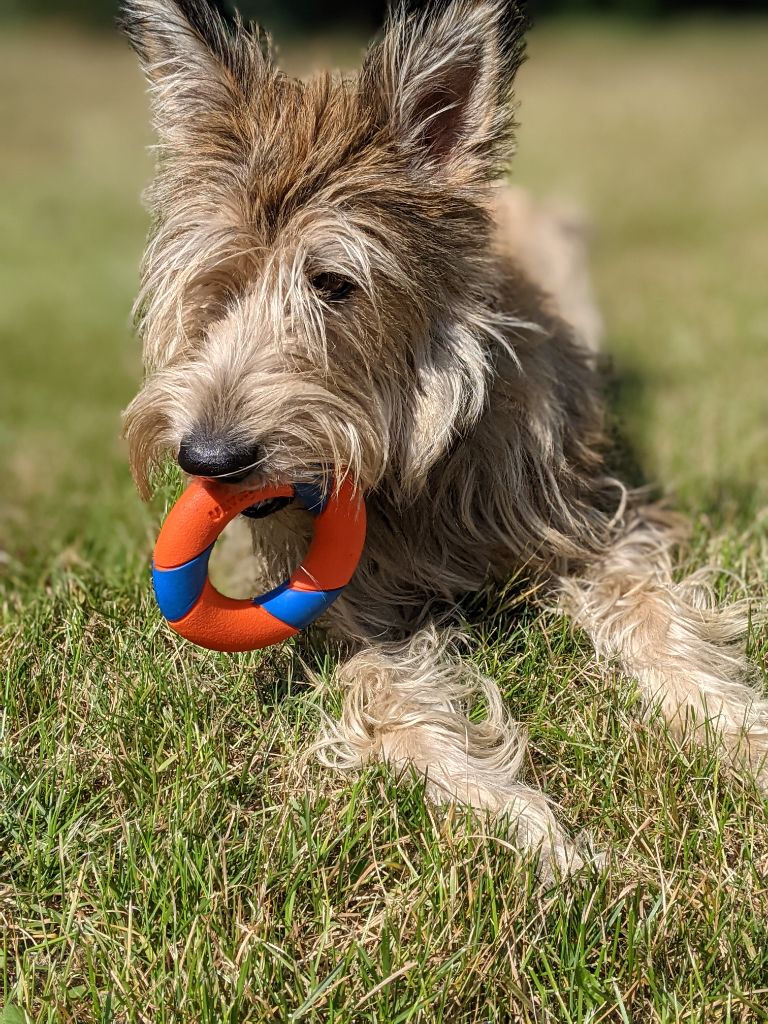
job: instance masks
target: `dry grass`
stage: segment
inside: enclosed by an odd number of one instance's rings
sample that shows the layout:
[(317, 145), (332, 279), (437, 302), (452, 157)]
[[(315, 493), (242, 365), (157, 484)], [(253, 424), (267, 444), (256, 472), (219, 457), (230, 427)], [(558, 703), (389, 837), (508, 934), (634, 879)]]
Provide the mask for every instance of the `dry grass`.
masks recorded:
[[(0, 524), (3, 559), (0, 742), (0, 1020), (201, 1022), (610, 1021), (761, 1021), (768, 1018), (768, 816), (763, 798), (706, 751), (681, 752), (657, 725), (640, 723), (631, 685), (597, 676), (585, 645), (559, 622), (525, 609), (480, 608), (475, 657), (500, 683), (533, 737), (529, 774), (561, 802), (566, 820), (610, 852), (606, 871), (544, 894), (533, 886), (531, 867), (475, 822), (435, 817), (413, 782), (396, 787), (383, 769), (339, 780), (298, 759), (323, 710), (335, 713), (339, 694), (305, 687), (301, 658), (328, 678), (335, 654), (314, 637), (264, 655), (218, 656), (184, 647), (163, 628), (149, 595), (146, 563), (159, 509), (142, 510), (132, 491), (118, 434), (118, 412), (135, 385), (139, 365), (126, 325), (144, 226), (135, 198), (149, 171), (141, 85), (128, 54), (108, 42), (58, 34), (4, 37), (0, 43), (0, 129), (4, 186), (0, 198), (0, 471), (5, 482)], [(768, 150), (762, 99), (768, 92), (768, 25), (642, 32), (595, 27), (541, 32), (522, 81), (524, 123), (517, 177), (541, 192), (569, 196), (593, 211), (598, 282), (620, 373), (616, 409), (645, 471), (679, 487), (681, 501), (697, 518), (691, 561), (720, 563), (735, 574), (717, 577), (723, 597), (736, 594), (743, 579), (759, 600), (766, 596), (766, 317), (764, 297)], [(753, 657), (765, 663), (765, 632), (751, 637)]]

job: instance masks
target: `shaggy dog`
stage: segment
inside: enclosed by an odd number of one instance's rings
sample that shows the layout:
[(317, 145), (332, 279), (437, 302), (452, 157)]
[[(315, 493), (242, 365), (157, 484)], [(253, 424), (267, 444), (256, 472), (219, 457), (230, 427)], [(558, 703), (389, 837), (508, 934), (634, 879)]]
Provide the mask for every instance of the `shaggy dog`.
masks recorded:
[[(262, 30), (228, 18), (208, 0), (127, 0), (122, 17), (149, 79), (160, 163), (149, 197), (154, 220), (137, 308), (147, 379), (126, 412), (125, 428), (138, 487), (148, 493), (152, 468), (171, 452), (187, 474), (224, 479), (236, 487), (350, 474), (366, 495), (369, 531), (361, 566), (326, 622), (349, 642), (350, 656), (337, 672), (346, 700), (341, 720), (328, 726), (319, 746), (325, 762), (348, 769), (378, 759), (423, 773), (430, 797), (509, 816), (521, 846), (543, 852), (545, 863), (567, 867), (580, 861), (542, 793), (519, 781), (525, 735), (508, 716), (495, 685), (461, 662), (444, 627), (462, 596), (527, 575), (589, 635), (600, 661), (614, 661), (637, 681), (648, 708), (659, 708), (674, 729), (697, 737), (714, 728), (731, 760), (765, 779), (763, 760), (768, 748), (768, 706), (756, 697), (738, 642), (748, 621), (744, 606), (717, 609), (699, 579), (674, 580), (671, 552), (678, 538), (678, 521), (624, 488), (607, 470), (603, 402), (594, 356), (599, 327), (584, 274), (579, 239), (567, 225), (500, 184), (515, 136), (513, 81), (523, 58), (524, 18), (511, 0), (455, 0), (418, 15), (397, 11), (353, 78), (325, 74), (303, 83), (280, 73)], [(267, 586), (301, 558), (310, 532), (308, 512), (276, 502), (248, 509)], [(467, 717), (479, 700), (485, 717)]]

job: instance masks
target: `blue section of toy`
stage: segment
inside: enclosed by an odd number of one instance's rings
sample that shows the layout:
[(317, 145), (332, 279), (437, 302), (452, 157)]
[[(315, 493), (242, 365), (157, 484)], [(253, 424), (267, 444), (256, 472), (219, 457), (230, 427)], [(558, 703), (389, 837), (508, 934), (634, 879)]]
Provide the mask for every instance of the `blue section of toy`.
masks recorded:
[(202, 593), (208, 574), (208, 565), (213, 543), (201, 553), (183, 565), (169, 569), (160, 569), (153, 564), (152, 570), (153, 586), (157, 602), (164, 617), (171, 622), (178, 621), (191, 611)]
[(305, 628), (326, 611), (342, 592), (344, 588), (326, 591), (305, 591), (292, 589), (287, 581), (272, 591), (255, 599), (253, 603), (262, 607), (276, 618), (298, 630)]
[(322, 485), (310, 483), (299, 483), (294, 486), (295, 497), (299, 499), (304, 505), (307, 510), (315, 516), (320, 514), (325, 508), (328, 502), (329, 496), (325, 489)]

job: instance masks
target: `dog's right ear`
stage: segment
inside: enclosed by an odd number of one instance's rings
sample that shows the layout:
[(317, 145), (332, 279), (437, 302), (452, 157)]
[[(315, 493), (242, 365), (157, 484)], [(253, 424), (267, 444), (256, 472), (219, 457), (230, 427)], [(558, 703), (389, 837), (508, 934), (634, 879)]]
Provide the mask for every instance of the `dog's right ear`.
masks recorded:
[(257, 26), (246, 25), (229, 17), (215, 0), (124, 0), (118, 20), (138, 54), (151, 88), (155, 125), (162, 139), (170, 143), (182, 141), (190, 132), (210, 124), (211, 118), (232, 109), (237, 102), (249, 97), (270, 65), (268, 36)]

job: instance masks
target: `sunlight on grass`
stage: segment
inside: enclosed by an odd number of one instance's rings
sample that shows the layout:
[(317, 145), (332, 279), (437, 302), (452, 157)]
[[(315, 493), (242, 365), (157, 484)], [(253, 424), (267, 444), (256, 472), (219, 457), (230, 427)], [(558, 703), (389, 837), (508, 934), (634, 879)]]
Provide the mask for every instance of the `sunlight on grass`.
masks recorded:
[[(139, 381), (139, 358), (128, 320), (146, 222), (137, 198), (150, 172), (145, 100), (132, 57), (114, 41), (49, 32), (0, 38), (0, 349), (1, 597), (0, 811), (0, 1001), (44, 1022), (417, 1022), (760, 1021), (768, 999), (768, 818), (762, 797), (707, 750), (683, 751), (656, 724), (640, 721), (632, 685), (600, 676), (583, 641), (553, 616), (517, 606), (513, 595), (475, 612), (473, 659), (497, 681), (532, 735), (527, 775), (560, 802), (565, 822), (607, 854), (607, 870), (544, 893), (535, 886), (533, 869), (510, 849), (503, 827), (434, 812), (414, 779), (398, 784), (380, 767), (356, 777), (333, 777), (302, 757), (324, 714), (338, 714), (340, 693), (305, 683), (311, 673), (328, 683), (339, 652), (313, 634), (263, 654), (224, 656), (191, 649), (164, 628), (149, 593), (147, 563), (160, 508), (142, 509), (129, 481), (118, 416)], [(521, 80), (523, 130), (515, 177), (539, 193), (578, 202), (594, 218), (596, 281), (619, 374), (616, 412), (646, 473), (674, 486), (697, 522), (689, 559), (729, 569), (713, 580), (723, 600), (741, 594), (742, 580), (764, 605), (766, 593), (766, 447), (768, 147), (763, 106), (768, 90), (768, 25), (635, 31), (597, 26), (540, 31)], [(768, 645), (763, 629), (750, 638), (752, 658), (764, 664)]]

